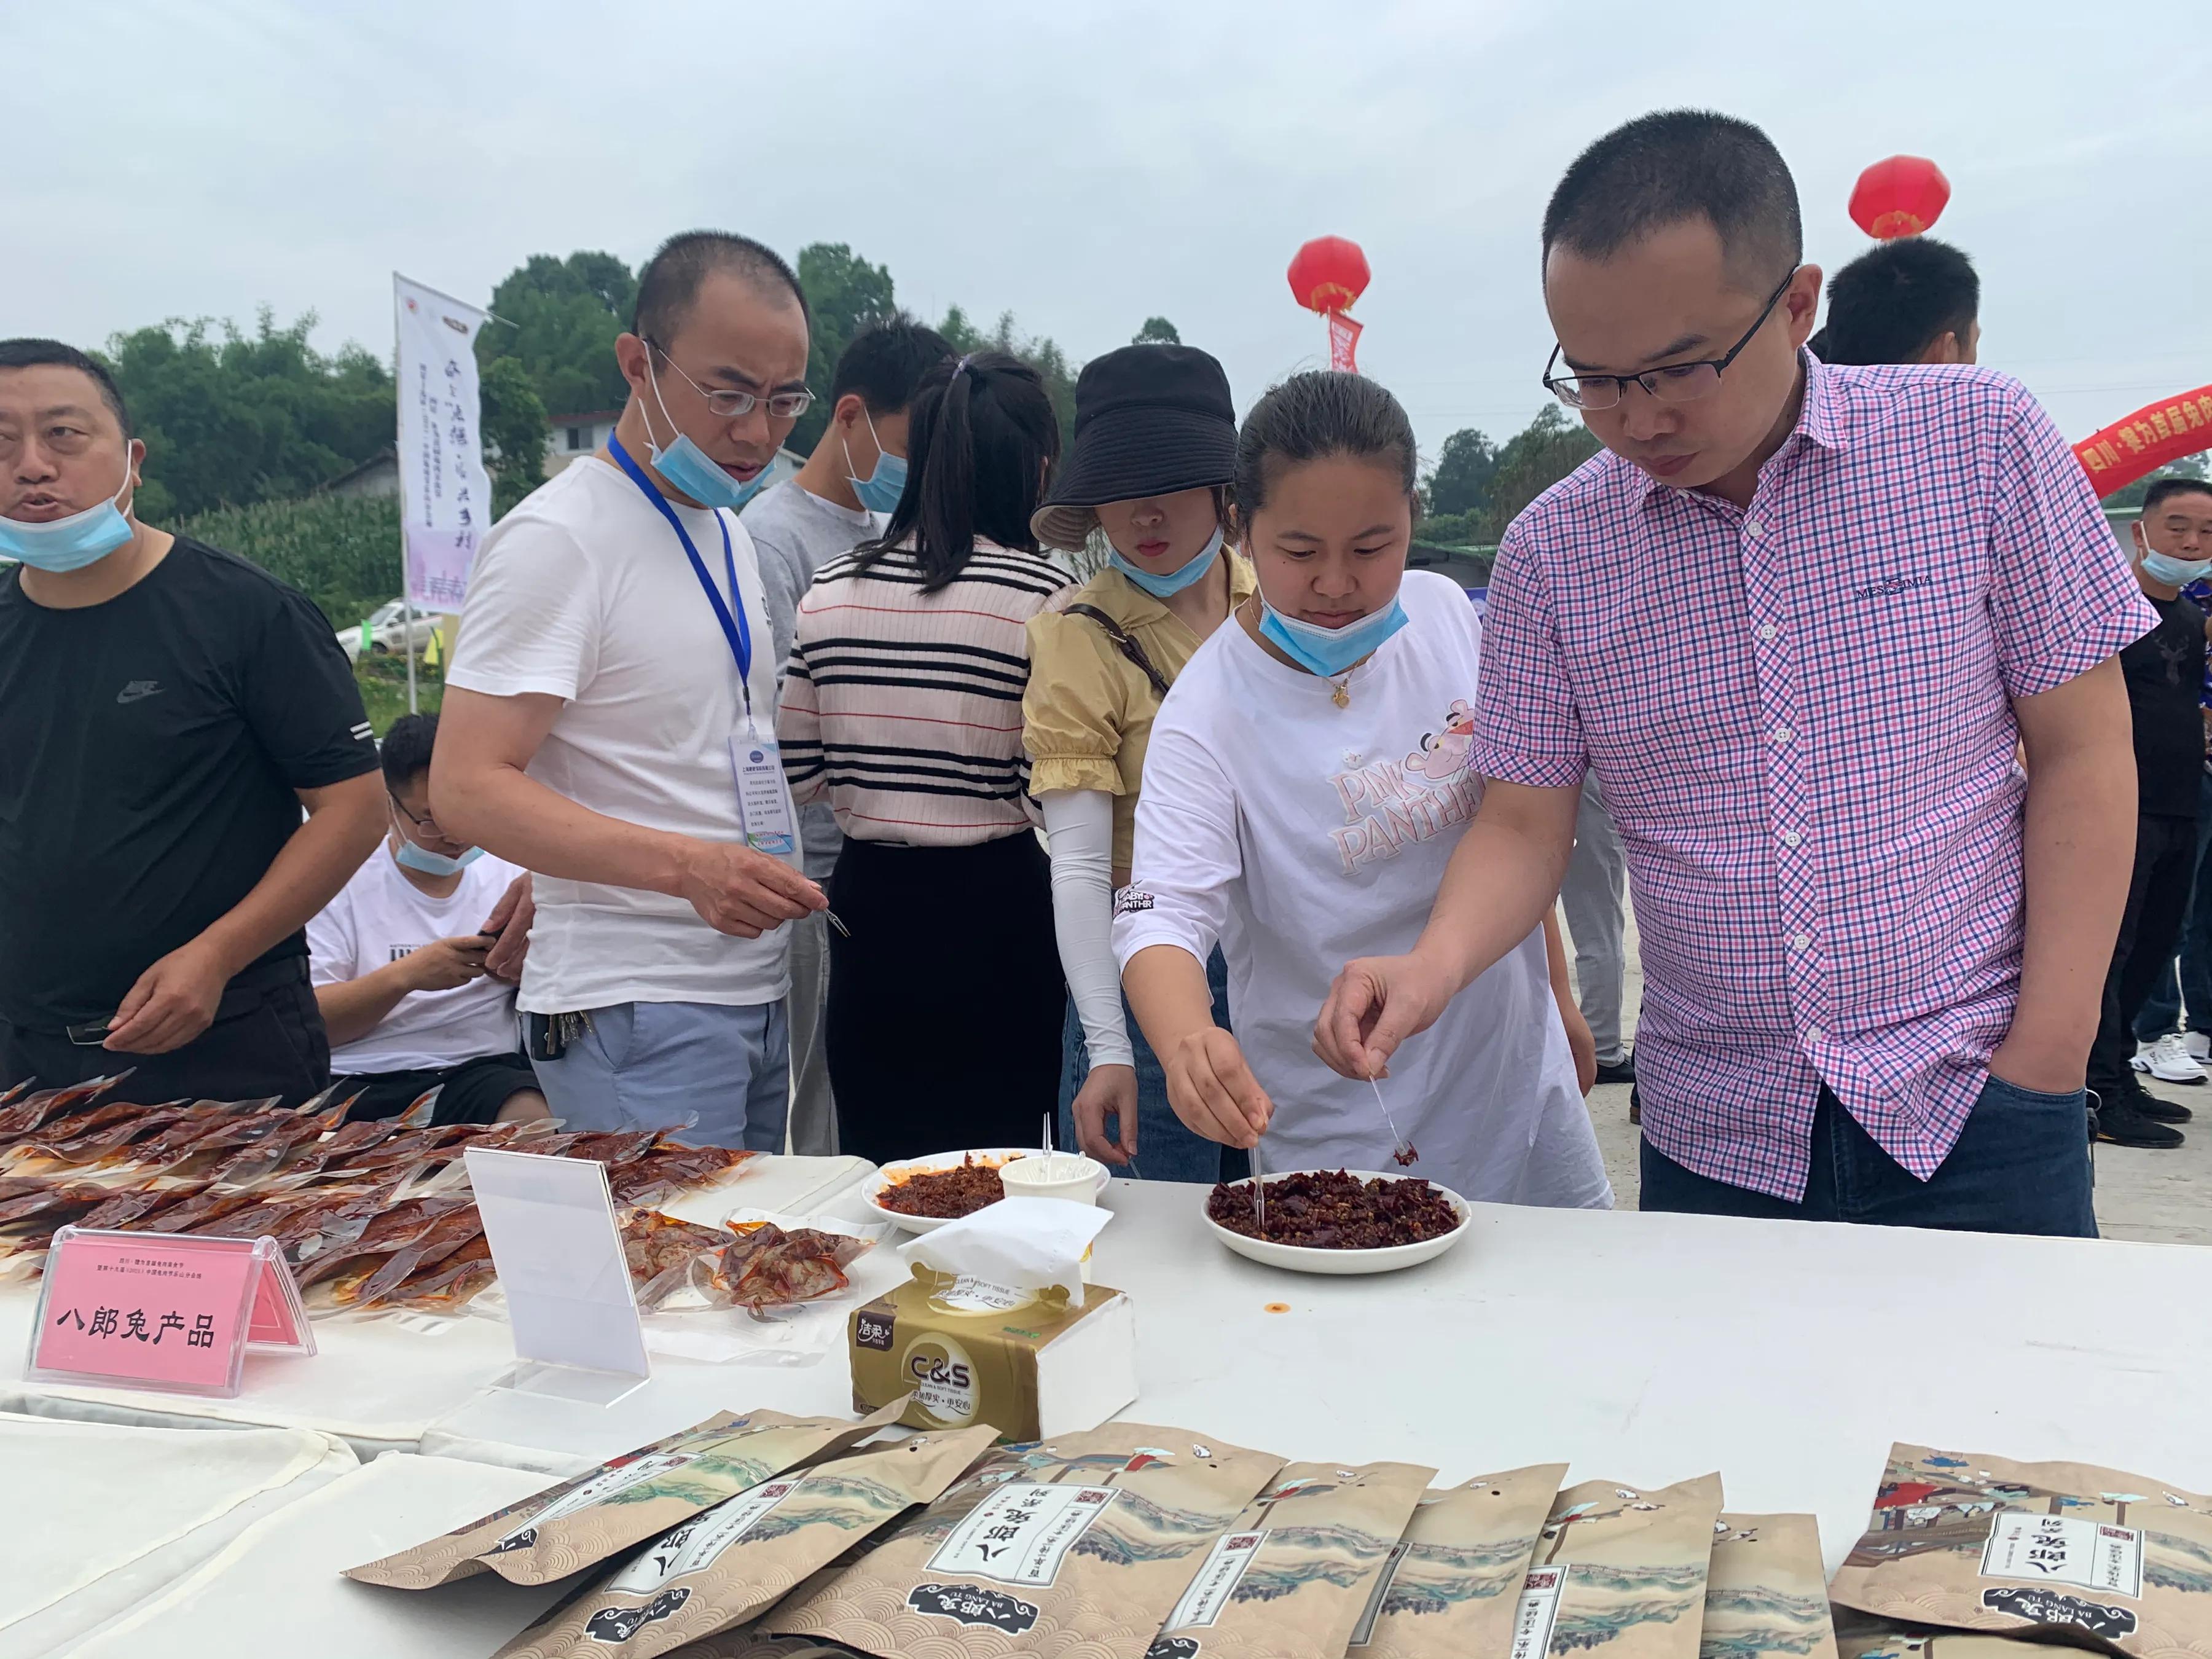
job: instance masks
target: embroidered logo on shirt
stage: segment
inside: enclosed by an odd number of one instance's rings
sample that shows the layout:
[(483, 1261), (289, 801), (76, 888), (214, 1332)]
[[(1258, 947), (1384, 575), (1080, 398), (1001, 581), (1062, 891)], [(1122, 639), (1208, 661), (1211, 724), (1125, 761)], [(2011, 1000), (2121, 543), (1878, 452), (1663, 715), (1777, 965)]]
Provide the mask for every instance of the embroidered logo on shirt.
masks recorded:
[(118, 705), (131, 703), (161, 693), (162, 689), (156, 680), (135, 680), (129, 683), (118, 692), (116, 701)]
[(1115, 913), (1121, 915), (1133, 915), (1154, 909), (1156, 898), (1151, 893), (1131, 887), (1121, 890), (1115, 901)]
[(1936, 580), (1932, 575), (1921, 574), (1911, 576), (1889, 576), (1878, 582), (1853, 589), (1854, 597), (1863, 599), (1893, 597), (1911, 590), (1936, 586)]

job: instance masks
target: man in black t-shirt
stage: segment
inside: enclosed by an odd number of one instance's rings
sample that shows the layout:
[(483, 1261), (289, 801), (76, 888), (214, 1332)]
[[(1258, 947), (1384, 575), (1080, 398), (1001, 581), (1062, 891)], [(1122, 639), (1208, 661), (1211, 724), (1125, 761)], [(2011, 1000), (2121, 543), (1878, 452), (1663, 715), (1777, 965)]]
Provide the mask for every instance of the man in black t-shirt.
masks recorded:
[(2089, 1059), (2088, 1086), (2098, 1094), (2099, 1139), (2149, 1149), (2179, 1146), (2185, 1138), (2172, 1124), (2190, 1121), (2190, 1109), (2149, 1094), (2131, 1069), (2134, 1018), (2174, 953), (2188, 908), (2197, 860), (2197, 820), (2206, 742), (2200, 700), (2206, 665), (2206, 616), (2179, 590), (2212, 568), (2212, 549), (2197, 544), (2163, 545), (2152, 507), (2180, 491), (2212, 496), (2212, 486), (2179, 479), (2156, 484), (2132, 533), (2136, 578), (2161, 618), (2158, 627), (2122, 651), (2121, 662), (2130, 702), (2139, 804), (2136, 841), (2130, 891), (2106, 985), (2101, 1019)]
[(0, 340), (0, 556), (20, 562), (0, 568), (0, 1088), (33, 1078), (59, 1085), (132, 1068), (125, 1098), (306, 1098), (328, 1080), (328, 1044), (308, 980), (303, 927), (340, 889), (382, 836), (384, 812), (376, 751), (353, 677), (327, 621), (305, 597), (240, 559), (138, 522), (131, 509), (144, 454), (112, 380), (93, 359), (52, 340)]

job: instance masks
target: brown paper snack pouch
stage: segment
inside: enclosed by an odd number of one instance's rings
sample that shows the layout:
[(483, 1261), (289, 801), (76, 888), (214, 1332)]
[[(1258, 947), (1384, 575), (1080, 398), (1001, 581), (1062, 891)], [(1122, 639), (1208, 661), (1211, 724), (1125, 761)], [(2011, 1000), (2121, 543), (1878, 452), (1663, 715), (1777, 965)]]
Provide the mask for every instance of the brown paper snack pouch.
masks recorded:
[(1388, 1462), (1350, 1468), (1328, 1463), (1290, 1463), (1208, 1552), (1147, 1652), (1151, 1659), (1340, 1659), (1434, 1470)]
[(1530, 1560), (1568, 1466), (1552, 1464), (1524, 1468), (1424, 1495), (1349, 1640), (1350, 1659), (1457, 1659), (1462, 1655), (1503, 1659), (1510, 1644), (1514, 1616)]
[(678, 1525), (604, 1580), (574, 1594), (500, 1650), (495, 1659), (564, 1659), (565, 1656), (604, 1655), (645, 1659), (744, 1624), (812, 1573), (909, 1508), (936, 1499), (994, 1443), (995, 1430), (981, 1425), (906, 1441), (769, 1480)]
[(1166, 1428), (1118, 1422), (1037, 1444), (1002, 1448), (927, 1510), (892, 1532), (878, 1547), (803, 1588), (758, 1622), (772, 1632), (825, 1637), (890, 1659), (991, 1659), (1018, 1654), (1065, 1659), (1140, 1659), (1211, 1547), (1280, 1468), (1282, 1459)]
[(2029, 1635), (2136, 1656), (2212, 1656), (2212, 1500), (2136, 1475), (2072, 1462), (2022, 1463), (1901, 1444), (1893, 1446), (1869, 1524), (1832, 1583), (1831, 1595), (1839, 1604), (1912, 1625)]
[(1711, 1474), (1649, 1492), (1606, 1481), (1589, 1481), (1559, 1492), (1536, 1547), (1516, 1612), (1510, 1659), (1566, 1659), (1602, 1645), (1605, 1659), (1697, 1659), (1707, 1572), (1722, 1498), (1720, 1477)]
[(672, 1659), (847, 1659), (855, 1651), (839, 1644), (829, 1644), (805, 1638), (761, 1636), (748, 1627), (729, 1631), (677, 1649)]
[(404, 1589), (428, 1589), (489, 1570), (516, 1584), (550, 1583), (629, 1547), (783, 1471), (842, 1451), (897, 1419), (903, 1401), (856, 1423), (828, 1418), (799, 1418), (765, 1409), (744, 1415), (724, 1413), (441, 1537), (343, 1572), (355, 1580)]
[(1882, 1619), (1838, 1605), (1831, 1607), (1835, 1639), (1840, 1659), (2036, 1659), (2032, 1651), (2023, 1651), (2020, 1638), (1933, 1630)]
[(1804, 1515), (1724, 1515), (1717, 1522), (1706, 1586), (1699, 1659), (1838, 1659), (1825, 1583), (1825, 1571), (1816, 1519)]

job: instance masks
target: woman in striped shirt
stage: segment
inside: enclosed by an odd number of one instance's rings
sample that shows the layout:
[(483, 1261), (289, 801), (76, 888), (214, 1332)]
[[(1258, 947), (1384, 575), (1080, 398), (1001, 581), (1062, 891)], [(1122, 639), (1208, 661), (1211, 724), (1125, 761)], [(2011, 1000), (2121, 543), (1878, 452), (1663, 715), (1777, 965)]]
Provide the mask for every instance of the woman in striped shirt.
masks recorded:
[(828, 798), (847, 839), (828, 890), (848, 935), (834, 935), (825, 1038), (842, 1150), (879, 1162), (953, 1149), (1033, 1143), (1056, 1105), (1065, 987), (1054, 937), (1048, 860), (1035, 836), (1021, 708), (1030, 666), (1025, 624), (1067, 584), (1038, 549), (1030, 526), (1060, 444), (1056, 419), (1039, 375), (1009, 355), (983, 350), (927, 376), (911, 408), (908, 484), (882, 538), (823, 566), (801, 603), (778, 723), (787, 774), (797, 804)]

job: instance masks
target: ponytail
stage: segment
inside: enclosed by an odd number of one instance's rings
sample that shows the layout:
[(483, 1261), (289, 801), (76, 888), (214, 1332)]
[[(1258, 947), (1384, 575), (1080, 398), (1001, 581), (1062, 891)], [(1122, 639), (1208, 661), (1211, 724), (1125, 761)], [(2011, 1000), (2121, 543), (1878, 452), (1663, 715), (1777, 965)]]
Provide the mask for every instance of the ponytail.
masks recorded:
[(1059, 455), (1059, 425), (1037, 371), (1004, 352), (986, 349), (947, 362), (925, 374), (911, 406), (908, 441), (909, 482), (881, 538), (859, 549), (858, 564), (863, 571), (910, 540), (923, 573), (923, 592), (939, 592), (960, 575), (981, 539), (1022, 552), (1038, 551), (1029, 522), (1043, 495), (1046, 468)]

